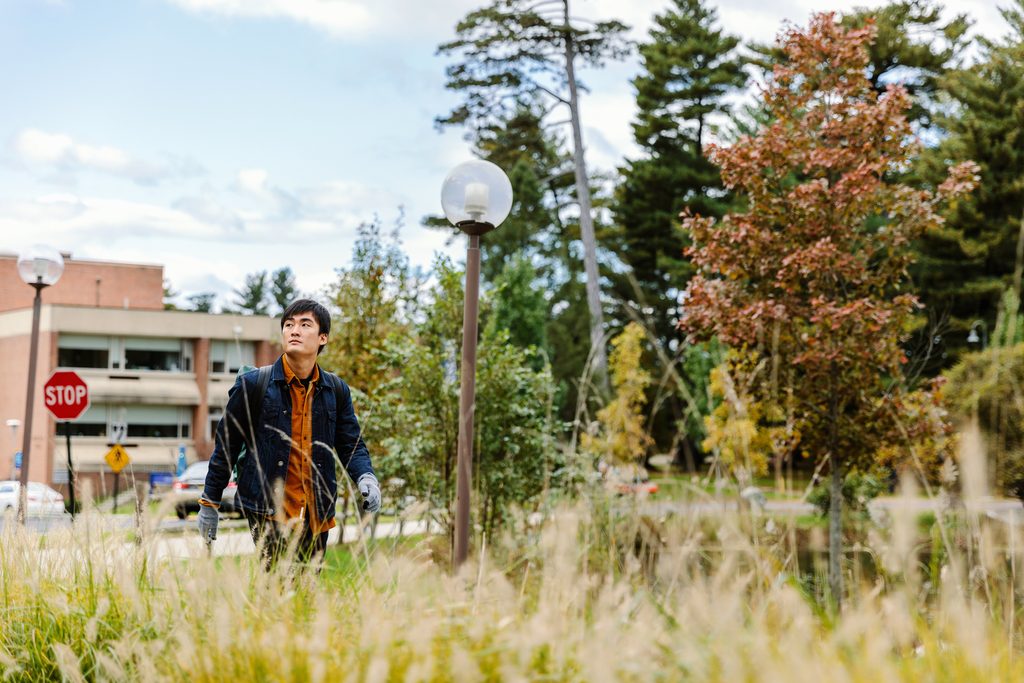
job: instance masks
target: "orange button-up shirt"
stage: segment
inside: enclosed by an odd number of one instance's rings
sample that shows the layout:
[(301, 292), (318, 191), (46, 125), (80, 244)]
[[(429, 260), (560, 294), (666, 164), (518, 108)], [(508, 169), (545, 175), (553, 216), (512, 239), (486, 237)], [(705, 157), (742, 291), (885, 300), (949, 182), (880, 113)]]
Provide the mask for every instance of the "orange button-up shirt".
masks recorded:
[(312, 475), (312, 406), (316, 385), (320, 378), (319, 368), (316, 364), (307, 387), (289, 366), (286, 356), (282, 356), (283, 369), (290, 393), (292, 406), (291, 421), (291, 445), (285, 482), (283, 508), (286, 520), (301, 519), (304, 515), (308, 521), (311, 532), (315, 534), (324, 532), (334, 527), (336, 521), (332, 518), (324, 523), (317, 517)]

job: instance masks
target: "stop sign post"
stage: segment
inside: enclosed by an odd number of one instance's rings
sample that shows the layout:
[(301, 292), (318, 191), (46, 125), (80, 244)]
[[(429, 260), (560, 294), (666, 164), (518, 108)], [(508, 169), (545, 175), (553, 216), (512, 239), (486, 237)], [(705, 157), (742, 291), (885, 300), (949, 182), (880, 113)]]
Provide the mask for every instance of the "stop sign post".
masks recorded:
[(78, 419), (89, 407), (89, 397), (88, 386), (78, 374), (72, 371), (59, 370), (52, 373), (43, 388), (44, 405), (56, 420), (64, 422), (67, 451), (68, 482), (71, 513), (73, 518), (76, 510), (74, 484), (74, 473), (71, 454), (71, 422)]

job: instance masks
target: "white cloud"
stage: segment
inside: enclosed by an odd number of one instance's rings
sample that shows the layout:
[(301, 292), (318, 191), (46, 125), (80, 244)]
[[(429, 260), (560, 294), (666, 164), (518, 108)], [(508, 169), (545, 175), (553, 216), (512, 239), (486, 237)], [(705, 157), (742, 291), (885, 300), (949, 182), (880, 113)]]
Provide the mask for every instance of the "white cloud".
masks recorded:
[(26, 167), (42, 170), (55, 170), (61, 173), (72, 174), (86, 170), (90, 170), (128, 179), (140, 185), (153, 185), (171, 177), (183, 177), (198, 174), (201, 169), (196, 163), (188, 161), (174, 161), (162, 164), (153, 163), (138, 159), (121, 149), (110, 145), (94, 145), (78, 142), (65, 133), (52, 133), (29, 127), (17, 133), (10, 142), (10, 147), (15, 159)]
[(353, 0), (170, 0), (175, 4), (188, 11), (222, 16), (264, 19), (285, 19), (308, 25), (326, 32), (336, 37), (342, 37), (364, 34), (374, 23), (374, 17), (369, 8)]
[(265, 169), (253, 168), (246, 168), (238, 171), (236, 178), (237, 185), (242, 191), (256, 195), (261, 195), (266, 193), (269, 174)]

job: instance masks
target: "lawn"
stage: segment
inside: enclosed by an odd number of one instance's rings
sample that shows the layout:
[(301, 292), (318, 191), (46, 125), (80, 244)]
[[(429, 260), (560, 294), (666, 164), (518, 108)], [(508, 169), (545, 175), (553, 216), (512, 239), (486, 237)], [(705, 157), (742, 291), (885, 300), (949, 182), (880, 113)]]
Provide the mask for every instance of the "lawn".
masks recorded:
[[(847, 681), (1024, 680), (1018, 567), (1024, 542), (988, 520), (940, 520), (925, 530), (908, 517), (854, 539), (846, 569), (849, 591), (841, 617), (836, 615), (815, 562), (803, 567), (800, 556), (815, 544), (814, 533), (773, 520), (737, 514), (650, 519), (620, 499), (597, 496), (557, 510), (542, 525), (522, 528), (475, 548), (470, 563), (456, 576), (449, 572), (445, 537), (408, 538), (330, 548), (322, 574), (264, 573), (251, 558), (153, 561), (150, 536), (135, 546), (98, 532), (98, 520), (86, 513), (73, 530), (56, 531), (42, 541), (11, 525), (0, 540), (0, 666), (5, 680), (378, 681), (542, 680)], [(931, 531), (941, 525), (949, 543)]]

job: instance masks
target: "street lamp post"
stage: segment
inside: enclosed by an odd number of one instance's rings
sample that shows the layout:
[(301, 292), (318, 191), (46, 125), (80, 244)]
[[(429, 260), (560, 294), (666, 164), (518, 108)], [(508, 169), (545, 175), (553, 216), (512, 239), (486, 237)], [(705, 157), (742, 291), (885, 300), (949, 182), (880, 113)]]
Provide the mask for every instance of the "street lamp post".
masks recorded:
[(64, 268), (64, 261), (60, 253), (49, 247), (38, 245), (31, 248), (19, 257), (17, 264), (19, 274), (24, 281), (35, 289), (31, 332), (25, 419), (23, 426), (22, 465), (19, 478), (20, 483), (18, 513), (19, 523), (24, 524), (27, 512), (27, 497), (35, 388), (35, 378), (38, 355), (39, 322), (41, 307), (41, 290), (59, 281)]
[(468, 236), (463, 332), (457, 461), (454, 567), (459, 568), (468, 556), (471, 477), (471, 466), (473, 454), (473, 424), (475, 404), (475, 384), (478, 320), (480, 257), (480, 236), (496, 228), (510, 213), (512, 202), (512, 188), (509, 179), (501, 169), (492, 163), (480, 160), (472, 160), (459, 165), (449, 173), (442, 186), (442, 206), (448, 220)]

